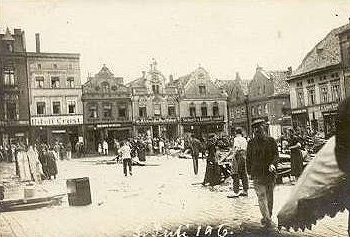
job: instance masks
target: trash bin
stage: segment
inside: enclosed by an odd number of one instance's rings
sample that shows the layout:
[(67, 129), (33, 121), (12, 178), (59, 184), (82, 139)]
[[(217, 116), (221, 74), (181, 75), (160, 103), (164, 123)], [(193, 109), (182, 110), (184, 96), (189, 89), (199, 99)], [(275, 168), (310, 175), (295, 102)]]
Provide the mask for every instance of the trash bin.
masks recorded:
[(70, 206), (82, 206), (91, 204), (91, 196), (89, 178), (86, 177), (82, 178), (70, 179), (66, 181), (68, 192), (68, 201)]

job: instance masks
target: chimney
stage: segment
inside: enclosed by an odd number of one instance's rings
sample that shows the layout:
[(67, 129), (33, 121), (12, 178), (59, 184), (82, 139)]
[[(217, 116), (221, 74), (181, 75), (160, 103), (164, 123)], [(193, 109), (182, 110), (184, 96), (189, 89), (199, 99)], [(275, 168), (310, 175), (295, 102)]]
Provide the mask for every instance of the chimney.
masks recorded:
[(169, 82), (172, 83), (173, 81), (173, 75), (171, 73), (169, 76)]
[(234, 79), (239, 80), (241, 79), (240, 76), (239, 72), (236, 72), (236, 78)]
[(36, 53), (40, 53), (40, 34), (38, 33), (35, 34), (36, 44)]

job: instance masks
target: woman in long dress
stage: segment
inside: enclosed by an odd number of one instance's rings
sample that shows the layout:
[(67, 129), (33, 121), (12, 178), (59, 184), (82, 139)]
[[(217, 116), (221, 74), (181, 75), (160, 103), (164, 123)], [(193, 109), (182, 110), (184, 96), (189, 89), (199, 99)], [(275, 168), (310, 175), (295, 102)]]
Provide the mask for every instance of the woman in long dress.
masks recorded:
[(221, 182), (221, 173), (220, 168), (218, 164), (218, 149), (214, 135), (209, 139), (207, 147), (208, 153), (206, 170), (204, 180), (202, 184), (205, 185), (209, 184), (210, 186), (214, 186), (220, 184)]
[(300, 147), (301, 149), (301, 142), (298, 136), (297, 137), (292, 129), (291, 132), (290, 136), (291, 136), (289, 144), (290, 144), (290, 148), (289, 146), (291, 152), (290, 156), (291, 162), (291, 175), (295, 177), (295, 180), (297, 180), (303, 171), (303, 157)]

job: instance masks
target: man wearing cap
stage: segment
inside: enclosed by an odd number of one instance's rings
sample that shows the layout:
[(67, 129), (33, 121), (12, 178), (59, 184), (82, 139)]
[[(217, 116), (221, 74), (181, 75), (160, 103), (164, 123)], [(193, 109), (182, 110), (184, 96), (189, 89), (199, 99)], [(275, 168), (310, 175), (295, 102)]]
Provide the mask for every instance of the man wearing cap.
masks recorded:
[(273, 207), (273, 191), (275, 183), (276, 175), (276, 164), (278, 157), (278, 150), (276, 141), (273, 138), (266, 135), (266, 122), (263, 120), (258, 120), (252, 123), (252, 127), (254, 135), (253, 139), (250, 140), (247, 147), (247, 166), (248, 172), (251, 176), (253, 180), (255, 192), (257, 194), (260, 211), (262, 215), (261, 224), (268, 228), (272, 226), (272, 219), (271, 219)]

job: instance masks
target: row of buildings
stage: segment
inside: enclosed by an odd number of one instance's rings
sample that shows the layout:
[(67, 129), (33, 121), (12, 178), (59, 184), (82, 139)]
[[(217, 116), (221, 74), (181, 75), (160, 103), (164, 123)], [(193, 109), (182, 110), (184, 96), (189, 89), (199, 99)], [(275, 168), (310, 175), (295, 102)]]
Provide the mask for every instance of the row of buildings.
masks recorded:
[(173, 76), (166, 77), (157, 68), (157, 62), (153, 60), (147, 71), (143, 71), (140, 77), (126, 84), (122, 76), (116, 76), (104, 65), (95, 76), (88, 76), (87, 82), (82, 85), (79, 65), (80, 55), (69, 53), (44, 53), (40, 51), (40, 36), (36, 33), (36, 52), (26, 52), (24, 31), (16, 28), (12, 34), (8, 28), (5, 34), (0, 34), (0, 70), (1, 74), (0, 89), (0, 144), (7, 145), (14, 141), (30, 142), (35, 140), (50, 143), (56, 141), (76, 143), (80, 138), (89, 150), (94, 151), (101, 140), (123, 139), (127, 137), (143, 134), (153, 137), (175, 138), (186, 133), (204, 135), (214, 132), (229, 134), (240, 126), (249, 136), (251, 123), (256, 119), (264, 119), (269, 122), (271, 131), (280, 134), (281, 130), (293, 127), (305, 131), (309, 129), (322, 132), (327, 136), (334, 131), (338, 102), (350, 94), (350, 24), (332, 30), (310, 51), (296, 70), (273, 71), (257, 66), (254, 77), (250, 80), (243, 80), (237, 72), (235, 80), (213, 80), (203, 67), (199, 67), (187, 75), (174, 79)]

